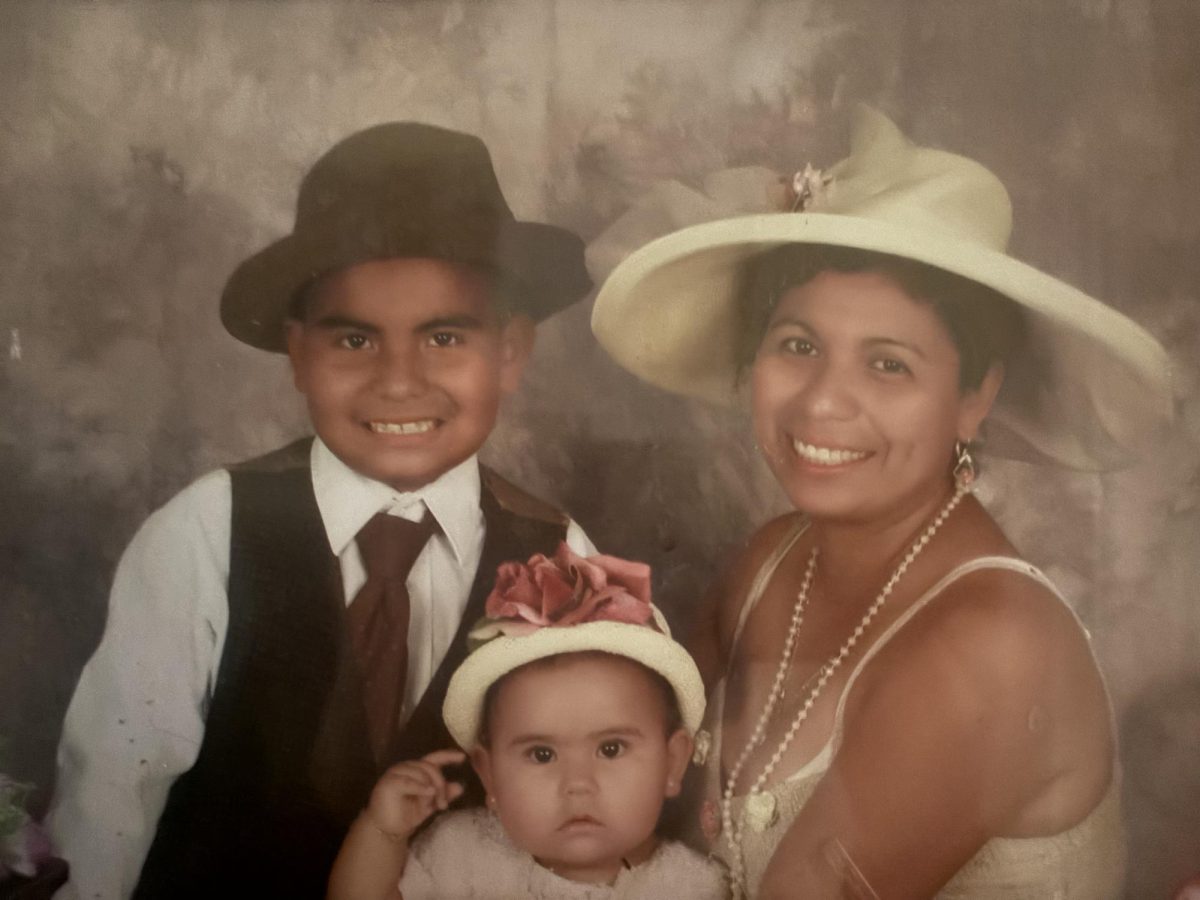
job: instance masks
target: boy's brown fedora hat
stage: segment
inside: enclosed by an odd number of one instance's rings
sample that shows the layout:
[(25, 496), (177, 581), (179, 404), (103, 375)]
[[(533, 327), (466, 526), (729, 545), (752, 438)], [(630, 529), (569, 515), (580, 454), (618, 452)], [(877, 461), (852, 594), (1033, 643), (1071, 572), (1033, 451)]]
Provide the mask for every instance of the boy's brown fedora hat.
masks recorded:
[(399, 122), (378, 125), (355, 133), (334, 146), (314, 164), (301, 183), (293, 232), (242, 262), (227, 281), (221, 300), (221, 320), (231, 335), (254, 347), (276, 352), (285, 352), (284, 321), (297, 292), (319, 276), (360, 262), (399, 257), (430, 257), (482, 268), (495, 274), (513, 309), (539, 321), (587, 294), (592, 284), (586, 269), (581, 238), (570, 231), (546, 224), (516, 220), (500, 190), (487, 148), (474, 136), (421, 123)]

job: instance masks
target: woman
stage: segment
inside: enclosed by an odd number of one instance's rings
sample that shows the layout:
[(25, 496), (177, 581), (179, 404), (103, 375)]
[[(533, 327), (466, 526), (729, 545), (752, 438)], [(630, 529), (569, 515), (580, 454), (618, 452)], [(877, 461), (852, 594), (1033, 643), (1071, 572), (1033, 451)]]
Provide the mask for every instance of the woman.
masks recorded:
[[(1006, 191), (990, 172), (963, 157), (911, 145), (882, 115), (864, 109), (857, 124), (851, 156), (825, 175), (808, 169), (794, 180), (788, 211), (729, 218), (685, 229), (642, 248), (617, 267), (597, 298), (592, 328), (616, 360), (649, 381), (680, 392), (727, 402), (749, 387), (756, 441), (796, 511), (759, 529), (720, 586), (694, 649), (714, 682), (704, 830), (729, 868), (737, 896), (836, 897), (1106, 898), (1120, 895), (1123, 860), (1114, 736), (1107, 693), (1081, 625), (1045, 576), (1023, 560), (971, 492), (974, 447), (988, 418), (988, 450), (1099, 470), (1119, 464), (1171, 414), (1162, 348), (1133, 323), (1084, 294), (1004, 255), (1011, 215)], [(761, 170), (723, 174), (717, 204), (731, 210), (731, 184), (751, 185), (750, 197), (765, 197)]]

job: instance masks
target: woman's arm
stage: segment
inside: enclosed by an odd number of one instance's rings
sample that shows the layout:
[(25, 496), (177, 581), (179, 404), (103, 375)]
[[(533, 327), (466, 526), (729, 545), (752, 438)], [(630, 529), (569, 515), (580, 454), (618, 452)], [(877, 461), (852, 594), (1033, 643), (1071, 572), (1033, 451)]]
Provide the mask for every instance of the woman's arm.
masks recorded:
[[(1034, 584), (1014, 586), (1012, 578), (963, 580), (906, 626), (867, 667), (848, 699), (842, 739), (830, 768), (803, 811), (782, 840), (766, 872), (758, 896), (763, 900), (800, 896), (838, 897), (927, 898), (935, 894), (991, 837), (1028, 827), (1021, 814), (1063, 780), (1065, 769), (1082, 758), (1112, 760), (1107, 726), (1080, 728), (1072, 706), (1089, 705), (1107, 721), (1103, 691), (1079, 629), (1059, 603)], [(1062, 816), (1044, 834), (1066, 829), (1094, 805), (1112, 773), (1106, 771), (1060, 802)]]

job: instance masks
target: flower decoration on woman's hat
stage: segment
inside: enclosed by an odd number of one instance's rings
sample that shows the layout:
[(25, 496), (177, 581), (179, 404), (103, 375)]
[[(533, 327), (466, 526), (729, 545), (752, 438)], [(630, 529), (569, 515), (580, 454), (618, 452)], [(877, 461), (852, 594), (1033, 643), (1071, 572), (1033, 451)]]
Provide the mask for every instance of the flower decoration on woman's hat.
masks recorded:
[(467, 750), (477, 744), (487, 689), (507, 673), (536, 660), (568, 653), (600, 652), (628, 658), (660, 674), (673, 689), (685, 728), (694, 733), (703, 717), (705, 694), (699, 672), (689, 654), (671, 636), (666, 620), (651, 602), (651, 574), (649, 565), (608, 555), (579, 556), (561, 542), (552, 557), (537, 553), (526, 562), (507, 562), (499, 565), (495, 587), (485, 602), (485, 616), (472, 628), (468, 640), (472, 650), (450, 681), (442, 713), (452, 736)]

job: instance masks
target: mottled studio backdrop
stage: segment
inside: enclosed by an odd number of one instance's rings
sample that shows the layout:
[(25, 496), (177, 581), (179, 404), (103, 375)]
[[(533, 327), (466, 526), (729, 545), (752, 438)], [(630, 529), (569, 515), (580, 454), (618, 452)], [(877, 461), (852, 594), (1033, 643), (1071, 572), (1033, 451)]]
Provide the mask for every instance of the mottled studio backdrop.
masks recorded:
[[(1140, 468), (1101, 478), (1001, 462), (989, 465), (982, 493), (1017, 544), (1076, 600), (1109, 675), (1123, 732), (1127, 806), (1134, 859), (1130, 897), (1159, 897), (1182, 875), (1200, 870), (1200, 398), (1200, 14), (1193, 0), (916, 0), (411, 2), (69, 2), (0, 0), (0, 734), (7, 738), (1, 766), (48, 789), (60, 719), (81, 666), (100, 636), (107, 584), (120, 551), (143, 516), (202, 471), (276, 446), (306, 428), (282, 359), (246, 348), (222, 333), (215, 307), (225, 277), (241, 257), (288, 230), (296, 183), (311, 161), (344, 134), (384, 119), (420, 119), (479, 133), (491, 147), (502, 184), (518, 216), (553, 220), (593, 238), (657, 178), (693, 179), (722, 166), (763, 162), (788, 172), (843, 156), (848, 105), (863, 98), (884, 108), (915, 138), (977, 157), (1002, 175), (1017, 206), (1014, 252), (1124, 309), (1164, 341), (1175, 364), (1178, 427)], [(613, 367), (591, 341), (587, 301), (544, 325), (534, 366), (487, 452), (501, 469), (570, 509), (602, 547), (654, 562), (659, 596), (680, 625), (723, 554), (782, 504), (736, 417), (652, 391)]]

